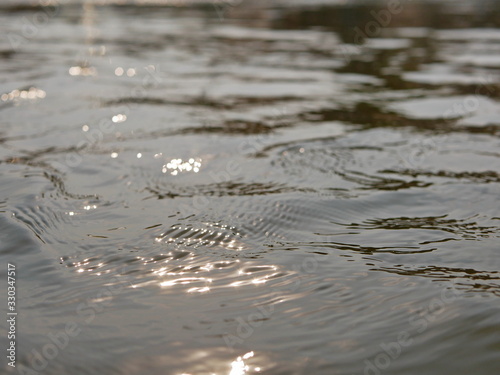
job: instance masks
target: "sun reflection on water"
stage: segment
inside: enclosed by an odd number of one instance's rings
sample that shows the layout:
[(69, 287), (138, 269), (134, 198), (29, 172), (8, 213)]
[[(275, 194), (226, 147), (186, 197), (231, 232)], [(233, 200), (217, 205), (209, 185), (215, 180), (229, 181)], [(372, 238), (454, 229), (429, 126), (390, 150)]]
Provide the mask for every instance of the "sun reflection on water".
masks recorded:
[(112, 121), (115, 123), (118, 123), (126, 121), (127, 117), (126, 115), (122, 114), (117, 114), (112, 117)]
[(31, 87), (27, 89), (20, 89), (22, 90), (17, 89), (10, 91), (12, 92), (1, 94), (0, 98), (3, 102), (12, 101), (22, 99), (42, 99), (46, 97), (46, 91), (42, 90), (35, 87)]
[(228, 375), (244, 375), (250, 368), (250, 366), (245, 364), (244, 359), (248, 359), (254, 356), (254, 352), (252, 351), (251, 351), (242, 356), (239, 356), (236, 360), (231, 363), (231, 371)]
[(69, 68), (69, 74), (72, 76), (92, 76), (96, 75), (97, 70), (93, 67), (88, 67), (74, 66)]
[(162, 167), (162, 173), (170, 172), (170, 174), (175, 176), (179, 173), (186, 172), (191, 172), (198, 173), (201, 167), (202, 159), (198, 158), (194, 159), (195, 158), (191, 158), (187, 161), (183, 161), (182, 159), (173, 159)]

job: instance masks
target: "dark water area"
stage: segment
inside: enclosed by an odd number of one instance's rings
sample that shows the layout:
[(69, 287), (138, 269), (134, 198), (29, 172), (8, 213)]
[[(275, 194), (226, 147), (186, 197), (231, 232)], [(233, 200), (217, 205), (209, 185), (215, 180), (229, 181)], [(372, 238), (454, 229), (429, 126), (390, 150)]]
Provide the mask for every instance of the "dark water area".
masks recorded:
[[(224, 1), (3, 1), (0, 6), (0, 232), (2, 331), (1, 374), (95, 375), (392, 374), (497, 374), (500, 368), (500, 2), (494, 1)], [(8, 357), (10, 342), (8, 264), (15, 264), (15, 366)]]

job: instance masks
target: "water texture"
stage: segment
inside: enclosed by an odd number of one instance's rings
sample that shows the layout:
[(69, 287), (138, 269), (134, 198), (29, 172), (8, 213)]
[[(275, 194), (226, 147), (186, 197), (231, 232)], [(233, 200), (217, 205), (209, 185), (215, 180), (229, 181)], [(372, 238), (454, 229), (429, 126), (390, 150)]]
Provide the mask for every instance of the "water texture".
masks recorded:
[[(12, 368), (4, 354), (0, 359), (3, 374), (181, 375), (302, 374), (496, 374), (500, 369), (500, 27), (500, 3), (493, 1), (403, 1), (394, 3), (367, 1), (226, 1), (78, 1), (2, 2), (0, 8), (0, 214), (1, 304), (7, 306), (7, 262), (17, 265), (17, 367)], [(5, 334), (8, 324), (3, 317), (0, 324)]]

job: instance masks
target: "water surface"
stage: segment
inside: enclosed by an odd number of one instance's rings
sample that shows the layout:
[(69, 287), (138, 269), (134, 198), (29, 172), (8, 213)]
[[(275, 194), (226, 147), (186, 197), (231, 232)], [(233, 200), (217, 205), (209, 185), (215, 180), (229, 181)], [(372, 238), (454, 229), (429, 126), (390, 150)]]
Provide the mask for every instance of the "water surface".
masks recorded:
[[(17, 264), (17, 369), (8, 368), (5, 355), (0, 360), (10, 374), (34, 369), (41, 374), (176, 374), (495, 374), (500, 367), (500, 267), (499, 248), (500, 226), (500, 85), (500, 5), (493, 1), (405, 2), (399, 14), (387, 13), (387, 5), (371, 2), (319, 1), (131, 2), (57, 1), (51, 7), (33, 6), (28, 2), (4, 2), (0, 8), (0, 195), (0, 252), (5, 280), (7, 262)], [(7, 301), (7, 289), (2, 287), (1, 301)]]

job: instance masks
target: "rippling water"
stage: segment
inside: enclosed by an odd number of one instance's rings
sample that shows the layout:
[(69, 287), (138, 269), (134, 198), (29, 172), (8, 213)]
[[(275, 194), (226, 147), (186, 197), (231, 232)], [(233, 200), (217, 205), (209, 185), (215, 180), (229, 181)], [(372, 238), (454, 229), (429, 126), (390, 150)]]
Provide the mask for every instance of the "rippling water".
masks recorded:
[[(0, 253), (5, 281), (8, 262), (17, 268), (17, 368), (9, 367), (4, 354), (0, 361), (9, 374), (195, 374), (495, 374), (500, 368), (500, 200), (500, 28), (500, 4), (494, 1), (401, 2), (397, 12), (385, 3), (336, 1), (226, 1), (213, 2), (185, 1), (108, 2), (102, 1), (42, 1), (47, 6), (33, 6), (31, 2), (3, 2), (0, 8), (0, 184)], [(6, 307), (7, 287), (0, 294)]]

